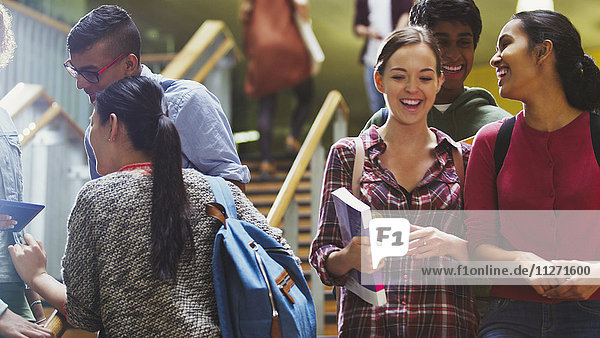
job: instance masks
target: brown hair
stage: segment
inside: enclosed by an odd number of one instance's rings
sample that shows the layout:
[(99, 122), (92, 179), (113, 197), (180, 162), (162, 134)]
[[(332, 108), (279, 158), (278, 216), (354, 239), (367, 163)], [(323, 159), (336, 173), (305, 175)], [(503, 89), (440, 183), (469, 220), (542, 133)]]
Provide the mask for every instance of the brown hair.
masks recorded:
[(387, 63), (391, 56), (399, 49), (405, 46), (422, 43), (428, 46), (434, 54), (436, 58), (436, 69), (438, 76), (441, 75), (441, 60), (440, 51), (436, 41), (428, 30), (424, 28), (416, 26), (408, 26), (393, 32), (383, 41), (377, 56), (377, 62), (375, 69), (379, 74), (383, 75), (384, 70)]

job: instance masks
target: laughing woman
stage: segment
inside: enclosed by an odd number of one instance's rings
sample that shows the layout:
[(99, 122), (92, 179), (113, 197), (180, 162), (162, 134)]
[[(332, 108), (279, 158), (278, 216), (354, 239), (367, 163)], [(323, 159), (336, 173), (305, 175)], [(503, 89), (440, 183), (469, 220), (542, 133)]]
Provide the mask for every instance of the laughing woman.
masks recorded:
[[(375, 210), (414, 210), (461, 209), (462, 203), (458, 171), (454, 165), (464, 165), (468, 158), (470, 146), (457, 143), (443, 133), (427, 126), (427, 115), (442, 84), (440, 53), (435, 41), (429, 32), (419, 27), (407, 27), (392, 33), (383, 43), (378, 57), (375, 75), (375, 85), (384, 95), (390, 118), (381, 128), (373, 126), (361, 133), (360, 138), (365, 150), (365, 157), (360, 178), (358, 198)], [(343, 337), (475, 336), (478, 321), (469, 287), (450, 285), (418, 285), (407, 283), (400, 285), (407, 277), (401, 280), (386, 277), (385, 290), (388, 302), (382, 306), (371, 305), (342, 287), (338, 323), (338, 334)], [(348, 246), (343, 245), (332, 196), (332, 192), (341, 187), (351, 190), (356, 149), (353, 138), (345, 138), (333, 145), (328, 158), (322, 194), (318, 233), (311, 246), (310, 261), (325, 285), (344, 286), (351, 268), (361, 269), (361, 237), (354, 237)], [(465, 241), (437, 227), (413, 227), (409, 254), (415, 259), (446, 259), (465, 260), (467, 254)], [(401, 267), (410, 266), (413, 259), (397, 261), (388, 262), (392, 269), (403, 271)]]
[[(598, 117), (593, 115), (600, 107), (600, 71), (591, 58), (583, 52), (579, 33), (565, 16), (550, 10), (516, 13), (503, 28), (498, 39), (496, 52), (490, 63), (497, 71), (501, 97), (522, 101), (524, 109), (512, 120), (501, 121), (486, 126), (477, 134), (469, 163), (465, 190), (469, 244), (474, 259), (536, 263), (540, 266), (552, 265), (556, 259), (570, 259), (569, 265), (586, 264), (575, 260), (598, 261), (597, 250), (600, 231), (596, 221), (589, 225), (563, 220), (557, 210), (600, 210), (600, 170), (593, 150), (590, 121)], [(480, 335), (486, 337), (525, 336), (598, 336), (600, 332), (600, 292), (597, 282), (582, 282), (581, 277), (539, 280), (534, 278), (527, 280), (528, 285), (493, 286), (491, 293), (494, 298), (482, 322)], [(535, 215), (549, 215), (548, 219), (516, 223), (511, 221), (506, 212), (483, 214), (470, 210), (536, 210)], [(500, 132), (511, 140), (508, 145), (499, 134), (500, 127), (514, 121), (513, 133)], [(499, 158), (495, 151), (500, 145), (508, 146), (501, 169), (495, 160)]]

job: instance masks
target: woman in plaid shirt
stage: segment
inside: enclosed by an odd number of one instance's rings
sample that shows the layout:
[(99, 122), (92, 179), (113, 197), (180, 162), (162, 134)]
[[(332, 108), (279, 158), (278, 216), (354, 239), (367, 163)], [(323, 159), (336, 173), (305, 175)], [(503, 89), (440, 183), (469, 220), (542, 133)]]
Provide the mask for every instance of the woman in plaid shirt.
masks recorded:
[[(382, 128), (373, 126), (359, 135), (365, 147), (365, 159), (360, 184), (359, 198), (374, 210), (413, 211), (426, 210), (456, 210), (462, 208), (458, 175), (453, 158), (453, 151), (461, 150), (464, 167), (470, 153), (470, 146), (456, 142), (442, 132), (427, 126), (427, 115), (441, 86), (443, 77), (438, 47), (429, 32), (420, 27), (408, 27), (392, 33), (385, 41), (379, 53), (374, 78), (378, 90), (384, 94), (390, 118)], [(436, 264), (456, 260), (462, 261), (467, 259), (466, 241), (455, 235), (460, 233), (461, 227), (445, 220), (441, 222), (431, 222), (429, 227), (411, 226), (409, 256), (386, 261), (385, 290), (388, 303), (382, 306), (374, 306), (342, 287), (338, 323), (339, 336), (357, 337), (374, 336), (382, 337), (397, 336), (476, 336), (478, 320), (470, 287), (451, 285), (423, 285), (414, 280), (408, 271), (420, 264)], [(354, 237), (348, 246), (343, 246), (332, 196), (332, 192), (341, 187), (351, 188), (356, 145), (352, 138), (345, 138), (333, 145), (328, 158), (322, 195), (318, 233), (311, 246), (310, 261), (325, 285), (344, 286), (348, 272), (353, 268), (361, 271), (361, 237)]]

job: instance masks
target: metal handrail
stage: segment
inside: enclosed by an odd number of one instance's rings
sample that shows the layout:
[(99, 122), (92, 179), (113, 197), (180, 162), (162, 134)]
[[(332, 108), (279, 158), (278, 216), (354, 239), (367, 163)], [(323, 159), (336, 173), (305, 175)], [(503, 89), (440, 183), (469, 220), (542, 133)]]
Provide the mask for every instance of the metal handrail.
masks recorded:
[(237, 60), (242, 59), (243, 55), (236, 44), (232, 34), (223, 21), (217, 20), (206, 20), (198, 29), (181, 50), (177, 53), (173, 59), (162, 72), (163, 76), (171, 78), (183, 78), (193, 67), (195, 63), (215, 41), (220, 34), (223, 34), (225, 38), (199, 70), (190, 78), (195, 81), (202, 82), (205, 78), (217, 64), (219, 60), (228, 54), (233, 51)]
[(340, 92), (336, 90), (331, 90), (327, 96), (307, 135), (306, 139), (293, 163), (291, 168), (283, 183), (282, 188), (279, 192), (268, 214), (267, 219), (269, 225), (276, 226), (280, 223), (304, 174), (314, 152), (324, 133), (333, 117), (335, 112), (339, 109), (343, 112), (346, 123), (349, 115), (349, 109)]

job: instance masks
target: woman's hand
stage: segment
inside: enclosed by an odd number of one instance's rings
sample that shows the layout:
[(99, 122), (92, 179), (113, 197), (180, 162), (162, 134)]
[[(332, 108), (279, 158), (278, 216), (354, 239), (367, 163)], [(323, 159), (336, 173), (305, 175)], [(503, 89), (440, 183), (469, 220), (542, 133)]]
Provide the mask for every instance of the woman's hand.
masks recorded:
[(25, 283), (32, 285), (34, 284), (33, 280), (42, 275), (46, 274), (46, 265), (47, 261), (46, 254), (42, 246), (42, 242), (36, 239), (30, 234), (25, 234), (24, 237), (27, 245), (23, 245), (17, 244), (9, 246), (8, 249), (15, 267), (19, 275)]
[(346, 247), (339, 251), (334, 252), (330, 254), (326, 262), (326, 270), (333, 276), (339, 277), (347, 273), (353, 268), (364, 273), (371, 273), (382, 268), (384, 264), (385, 260), (381, 260), (381, 261), (376, 269), (372, 269), (372, 263), (369, 238), (365, 236), (357, 236), (352, 238), (350, 242)]
[[(600, 280), (596, 278), (584, 278), (583, 276), (575, 275), (570, 278), (563, 278), (563, 283), (544, 292), (542, 296), (552, 299), (579, 300), (588, 300), (600, 287)], [(567, 266), (572, 267), (576, 266), (589, 267), (590, 273), (586, 276), (599, 276), (600, 270), (600, 265), (596, 264), (591, 264), (586, 262), (578, 261), (553, 260), (552, 263), (558, 266)]]
[(441, 256), (449, 256), (459, 261), (464, 262), (468, 260), (468, 255), (467, 251), (466, 240), (460, 238), (442, 231), (434, 227), (423, 227), (415, 225), (411, 225), (409, 249), (407, 254), (419, 259)]
[[(538, 271), (539, 270), (546, 271), (552, 269), (553, 263), (542, 258), (530, 252), (517, 252), (515, 261), (519, 263), (520, 266), (528, 267), (532, 268), (534, 263)], [(543, 295), (547, 291), (559, 285), (562, 281), (557, 278), (544, 276), (539, 277), (535, 273), (523, 277), (533, 288), (538, 294)]]

